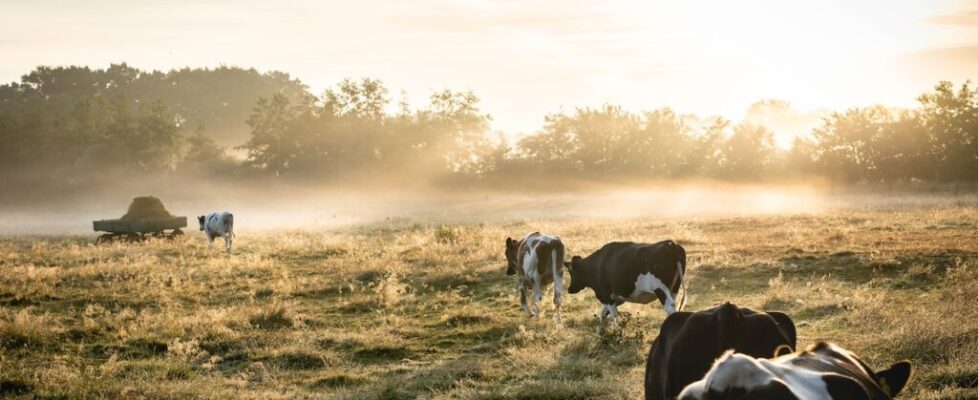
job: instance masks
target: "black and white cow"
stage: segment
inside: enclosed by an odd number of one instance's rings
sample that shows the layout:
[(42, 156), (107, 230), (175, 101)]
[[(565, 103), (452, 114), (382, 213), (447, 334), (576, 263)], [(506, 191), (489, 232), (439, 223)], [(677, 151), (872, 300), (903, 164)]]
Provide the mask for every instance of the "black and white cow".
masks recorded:
[[(561, 320), (562, 296), (563, 287), (562, 280), (565, 248), (559, 237), (533, 232), (518, 241), (508, 237), (506, 241), (507, 275), (519, 275), (518, 287), (520, 295), (521, 306), (528, 315), (535, 316), (539, 315), (543, 287), (554, 282), (554, 292), (555, 318), (558, 324)], [(528, 306), (527, 293), (532, 289), (532, 301)]]
[(911, 376), (911, 364), (907, 361), (897, 362), (884, 371), (875, 372), (852, 353), (831, 343), (820, 342), (803, 351), (771, 359), (759, 359), (743, 354), (728, 352), (716, 361), (704, 378), (689, 385), (682, 391), (678, 398), (682, 400), (782, 399), (811, 400), (889, 400), (896, 396), (905, 386)]
[(211, 213), (205, 216), (199, 216), (198, 221), (200, 225), (200, 230), (205, 232), (212, 248), (215, 238), (222, 237), (225, 242), (226, 251), (230, 253), (234, 236), (233, 227), (233, 215), (227, 211)]
[(729, 350), (755, 357), (769, 358), (794, 351), (796, 344), (796, 332), (794, 323), (788, 315), (780, 312), (759, 312), (727, 302), (702, 311), (692, 312), (679, 311), (668, 316), (662, 324), (659, 334), (653, 342), (647, 360), (645, 384), (645, 399), (650, 400), (674, 399), (687, 385), (700, 379), (708, 372), (715, 360)]
[(628, 242), (611, 242), (585, 258), (574, 256), (570, 262), (565, 264), (570, 272), (571, 280), (568, 290), (569, 294), (575, 294), (586, 288), (592, 288), (596, 296), (603, 306), (600, 314), (602, 321), (609, 313), (613, 324), (617, 319), (617, 307), (625, 302), (646, 304), (657, 298), (663, 305), (668, 316), (682, 307), (685, 300), (685, 292), (682, 301), (677, 308), (676, 297), (681, 287), (685, 288), (684, 279), (686, 264), (686, 254), (684, 248), (671, 240), (651, 244)]

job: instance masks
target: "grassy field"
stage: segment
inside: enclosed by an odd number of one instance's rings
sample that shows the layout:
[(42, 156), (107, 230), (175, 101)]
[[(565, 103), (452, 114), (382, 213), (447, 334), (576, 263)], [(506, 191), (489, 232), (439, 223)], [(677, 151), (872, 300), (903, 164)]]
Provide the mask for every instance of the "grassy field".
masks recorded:
[(93, 236), (0, 236), (0, 398), (320, 398), (359, 399), (446, 398), (483, 399), (637, 399), (643, 396), (644, 358), (664, 316), (661, 307), (627, 304), (620, 329), (597, 333), (598, 304), (590, 290), (565, 298), (564, 327), (556, 327), (547, 295), (542, 319), (532, 320), (520, 314), (514, 277), (504, 275), (503, 239), (537, 229), (561, 235), (571, 254), (585, 254), (612, 240), (654, 241), (671, 237), (686, 247), (689, 255), (689, 311), (727, 300), (754, 308), (786, 311), (795, 318), (802, 346), (826, 338), (857, 352), (871, 365), (880, 368), (897, 359), (911, 359), (917, 368), (904, 398), (935, 399), (978, 398), (978, 204), (960, 204), (935, 207), (860, 209), (815, 214), (667, 219), (650, 218), (528, 219), (496, 224), (450, 224), (396, 220), (326, 231), (283, 231), (240, 234), (232, 256), (210, 249), (197, 234), (181, 241), (93, 246)]

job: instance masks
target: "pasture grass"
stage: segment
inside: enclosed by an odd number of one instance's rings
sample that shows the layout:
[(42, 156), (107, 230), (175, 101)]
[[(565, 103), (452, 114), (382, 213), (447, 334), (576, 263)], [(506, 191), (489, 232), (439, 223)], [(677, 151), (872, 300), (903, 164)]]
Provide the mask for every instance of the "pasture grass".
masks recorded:
[(554, 324), (548, 291), (541, 319), (527, 319), (518, 305), (515, 278), (504, 275), (503, 239), (536, 230), (560, 234), (571, 255), (589, 253), (610, 240), (654, 241), (670, 237), (685, 246), (689, 255), (687, 310), (698, 310), (726, 300), (751, 308), (787, 311), (796, 321), (802, 346), (827, 338), (861, 355), (871, 366), (882, 368), (899, 359), (912, 359), (916, 372), (903, 398), (932, 399), (978, 398), (978, 207), (965, 204), (947, 207), (840, 211), (835, 213), (668, 220), (645, 218), (564, 220), (542, 219), (489, 224), (455, 224), (394, 220), (330, 231), (283, 231), (240, 235), (232, 255), (208, 248), (202, 238), (95, 246), (91, 236), (42, 237), (8, 236), (0, 238), (0, 397), (58, 399), (107, 398), (160, 399), (209, 398), (450, 399), (638, 399), (643, 397), (644, 358), (664, 316), (660, 306), (624, 305), (620, 327), (598, 332), (598, 304), (590, 291), (565, 296), (564, 326)]

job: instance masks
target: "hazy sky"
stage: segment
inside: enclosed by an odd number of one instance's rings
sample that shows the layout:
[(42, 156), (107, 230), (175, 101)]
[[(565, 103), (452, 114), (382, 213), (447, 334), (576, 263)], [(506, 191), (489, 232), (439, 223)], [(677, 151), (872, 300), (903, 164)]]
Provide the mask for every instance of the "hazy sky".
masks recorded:
[(493, 116), (495, 128), (513, 133), (536, 131), (546, 113), (611, 102), (636, 110), (670, 106), (678, 111), (740, 119), (753, 101), (769, 98), (787, 99), (803, 113), (820, 108), (834, 109), (878, 103), (910, 107), (916, 96), (940, 80), (978, 79), (978, 1), (673, 1), (372, 1), (123, 1), (93, 0), (83, 1), (3, 0), (0, 4), (0, 81), (11, 82), (38, 65), (87, 65), (101, 68), (120, 61), (144, 69), (228, 65), (285, 71), (307, 83), (317, 92), (345, 77), (373, 77), (385, 80), (395, 98), (405, 89), (413, 103), (440, 88), (473, 89), (483, 100), (483, 108)]

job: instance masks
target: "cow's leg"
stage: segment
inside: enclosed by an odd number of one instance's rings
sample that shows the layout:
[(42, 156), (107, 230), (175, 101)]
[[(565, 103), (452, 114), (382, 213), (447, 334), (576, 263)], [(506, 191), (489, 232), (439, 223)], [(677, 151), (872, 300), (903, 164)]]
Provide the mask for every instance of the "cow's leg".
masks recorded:
[(518, 282), (518, 288), (520, 296), (520, 300), (522, 308), (527, 315), (531, 316), (533, 315), (530, 310), (527, 303), (526, 288), (525, 284), (521, 278)]
[(528, 251), (524, 257), (522, 266), (524, 274), (526, 290), (531, 290), (533, 291), (529, 306), (531, 316), (539, 316), (540, 284), (541, 276), (539, 275), (537, 267), (537, 258), (534, 252)]
[(212, 250), (214, 246), (215, 235), (212, 234), (208, 232), (207, 235), (207, 237), (209, 241), (209, 246)]
[(603, 326), (605, 319), (610, 313), (610, 308), (608, 304), (602, 304), (602, 308), (599, 313), (599, 318)]
[(225, 243), (226, 250), (229, 254), (231, 252), (231, 248), (232, 242), (231, 236), (229, 233), (225, 232), (223, 236)]
[(542, 301), (542, 297), (541, 278), (538, 276), (533, 282), (533, 305), (535, 314), (539, 316), (540, 312), (540, 305)]
[(671, 294), (667, 294), (666, 297), (666, 302), (664, 306), (666, 313), (667, 316), (672, 314), (672, 313), (676, 312), (676, 303), (673, 296)]
[(676, 305), (675, 298), (669, 290), (658, 289), (654, 291), (656, 295), (660, 301), (664, 308), (667, 316), (670, 315), (676, 311)]
[(560, 323), (562, 318), (562, 276), (559, 271), (555, 260), (554, 262), (553, 268), (554, 284), (554, 299), (553, 299), (555, 307), (555, 318), (558, 323)]
[(613, 304), (609, 304), (610, 324), (613, 327), (617, 326), (617, 320), (618, 314), (617, 305)]

